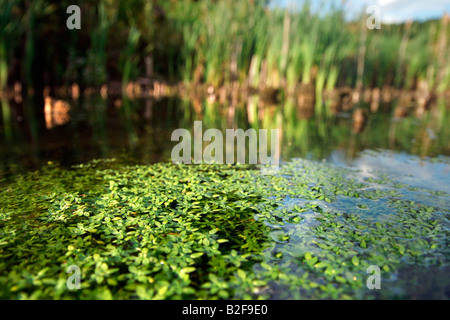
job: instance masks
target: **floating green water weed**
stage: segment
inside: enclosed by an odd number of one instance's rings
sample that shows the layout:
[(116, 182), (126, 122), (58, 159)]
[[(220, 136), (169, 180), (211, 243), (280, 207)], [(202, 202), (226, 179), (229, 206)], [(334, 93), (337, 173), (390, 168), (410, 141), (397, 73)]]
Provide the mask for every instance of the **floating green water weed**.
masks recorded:
[[(252, 166), (155, 164), (150, 166), (120, 164), (114, 161), (97, 160), (68, 170), (51, 167), (2, 181), (0, 196), (0, 298), (16, 299), (243, 299), (294, 298), (322, 299), (376, 298), (378, 294), (366, 288), (367, 266), (374, 265), (381, 267), (384, 280), (405, 266), (435, 267), (448, 265), (449, 257), (448, 242), (448, 207), (441, 206), (448, 194), (434, 192), (431, 196), (440, 200), (433, 206), (407, 198), (413, 191), (387, 177), (377, 177), (371, 180), (360, 179), (357, 170), (306, 160), (294, 160), (284, 164), (275, 175), (262, 175)], [(71, 291), (66, 288), (67, 268), (76, 264), (81, 270), (81, 290)], [(386, 186), (382, 189), (375, 186), (381, 182)]]

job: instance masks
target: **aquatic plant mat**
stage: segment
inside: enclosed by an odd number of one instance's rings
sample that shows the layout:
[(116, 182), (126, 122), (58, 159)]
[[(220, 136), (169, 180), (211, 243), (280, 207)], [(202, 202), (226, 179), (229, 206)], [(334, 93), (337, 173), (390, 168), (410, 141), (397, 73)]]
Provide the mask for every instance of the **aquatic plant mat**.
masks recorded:
[[(283, 165), (274, 175), (263, 175), (258, 167), (218, 165), (176, 165), (172, 164), (124, 165), (112, 160), (97, 160), (68, 170), (52, 166), (39, 171), (4, 179), (0, 183), (0, 299), (296, 299), (449, 298), (449, 193), (402, 184), (386, 174), (364, 176), (357, 170), (309, 160), (293, 160)], [(66, 284), (68, 278), (67, 267), (77, 265), (81, 272), (81, 290), (69, 290)], [(369, 265), (379, 266), (381, 274), (381, 289), (369, 290), (366, 285)]]

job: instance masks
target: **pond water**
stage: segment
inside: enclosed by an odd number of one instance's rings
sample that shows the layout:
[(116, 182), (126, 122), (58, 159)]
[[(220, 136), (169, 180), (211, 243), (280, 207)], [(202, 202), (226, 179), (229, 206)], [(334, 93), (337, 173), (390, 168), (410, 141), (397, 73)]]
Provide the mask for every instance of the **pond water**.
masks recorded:
[[(430, 209), (430, 219), (439, 221), (442, 228), (437, 237), (428, 239), (426, 235), (399, 240), (400, 250), (414, 250), (414, 245), (421, 245), (420, 239), (448, 244), (450, 205), (450, 118), (446, 101), (438, 101), (437, 105), (419, 118), (412, 115), (398, 119), (392, 116), (397, 103), (384, 104), (377, 113), (369, 113), (364, 128), (355, 131), (352, 125), (352, 112), (333, 114), (301, 114), (290, 101), (263, 108), (258, 107), (258, 97), (230, 107), (205, 100), (190, 101), (174, 98), (129, 100), (116, 98), (104, 99), (92, 96), (69, 102), (71, 111), (60, 119), (46, 119), (43, 101), (26, 101), (20, 104), (2, 102), (2, 120), (0, 128), (0, 177), (10, 176), (30, 170), (38, 169), (51, 162), (65, 167), (99, 158), (116, 158), (135, 163), (169, 162), (171, 151), (176, 142), (170, 141), (171, 133), (178, 128), (185, 128), (191, 131), (195, 120), (203, 121), (203, 129), (216, 128), (223, 132), (229, 128), (281, 128), (281, 160), (288, 165), (288, 173), (302, 172), (302, 161), (317, 163), (324, 171), (331, 170), (316, 181), (316, 175), (311, 175), (308, 187), (333, 185), (333, 168), (349, 170), (345, 178), (354, 182), (353, 192), (359, 192), (361, 196), (350, 194), (337, 195), (333, 202), (305, 200), (301, 197), (286, 197), (283, 204), (288, 208), (300, 208), (301, 223), (272, 226), (274, 243), (267, 251), (267, 264), (271, 264), (274, 253), (283, 253), (283, 258), (274, 260), (294, 272), (301, 267), (292, 262), (292, 257), (311, 252), (318, 255), (317, 246), (312, 248), (311, 243), (330, 245), (325, 239), (331, 234), (317, 233), (317, 211), (304, 209), (311, 205), (319, 205), (322, 211), (356, 215), (365, 221), (371, 220), (393, 226), (404, 212), (403, 203), (416, 207)], [(361, 291), (355, 297), (402, 298), (448, 298), (450, 294), (448, 259), (448, 252), (432, 251), (426, 261), (401, 260), (397, 271), (383, 279), (384, 291)], [(282, 285), (272, 283), (268, 288), (273, 298), (302, 298), (300, 291), (288, 290)], [(280, 233), (289, 236), (289, 240), (278, 241)], [(437, 261), (445, 267), (435, 267)], [(416, 240), (420, 242), (409, 245)]]
[[(335, 174), (340, 176), (342, 169), (349, 170), (342, 175), (344, 182), (337, 184), (344, 190), (348, 187), (354, 194), (343, 191), (331, 201), (317, 200), (302, 196), (296, 197), (285, 197), (283, 210), (287, 209), (296, 211), (298, 207), (302, 221), (298, 224), (285, 223), (281, 226), (273, 225), (272, 237), (275, 243), (268, 251), (283, 254), (280, 264), (288, 264), (293, 273), (302, 274), (303, 266), (296, 261), (300, 255), (310, 252), (324, 264), (337, 258), (324, 255), (332, 246), (352, 248), (358, 256), (366, 258), (365, 266), (378, 265), (377, 258), (385, 255), (386, 260), (395, 259), (396, 251), (387, 254), (388, 249), (382, 249), (382, 242), (390, 238), (392, 247), (403, 246), (395, 271), (391, 270), (382, 276), (381, 290), (368, 290), (365, 286), (353, 293), (353, 297), (361, 298), (404, 299), (447, 299), (450, 295), (450, 273), (448, 243), (450, 232), (450, 159), (443, 156), (431, 159), (424, 159), (402, 152), (395, 152), (388, 150), (364, 150), (351, 161), (345, 160), (340, 152), (333, 152), (331, 157), (334, 161), (306, 162), (302, 160), (293, 168), (310, 183), (310, 187), (320, 187), (324, 194), (333, 194), (332, 187), (328, 190), (329, 186), (336, 185)], [(390, 236), (384, 239), (379, 235), (372, 246), (373, 253), (369, 254), (366, 245), (362, 246), (356, 237), (348, 236), (353, 232), (362, 236), (372, 234), (379, 229), (384, 229), (383, 233)], [(278, 299), (306, 297), (300, 291), (284, 286), (275, 285), (273, 296)], [(418, 231), (425, 221), (438, 221), (439, 229), (430, 228)], [(325, 222), (318, 223), (323, 212), (329, 213), (334, 217)], [(319, 165), (317, 172), (309, 173), (303, 169), (310, 165), (315, 166)], [(356, 217), (362, 224), (347, 222), (347, 217)], [(278, 242), (279, 237), (286, 234), (290, 236), (289, 241)], [(421, 244), (438, 242), (434, 250)], [(413, 250), (421, 252), (423, 260), (414, 257)], [(330, 170), (330, 175), (321, 175), (320, 172)], [(319, 278), (315, 281), (324, 285), (323, 279)], [(362, 274), (358, 274), (364, 280), (369, 276)], [(336, 215), (343, 215), (344, 219), (336, 218)], [(338, 221), (345, 222), (340, 227)], [(339, 254), (344, 256), (345, 249)], [(299, 180), (293, 179), (295, 185)], [(292, 160), (288, 165), (292, 166)]]
[[(368, 155), (362, 157), (361, 152), (367, 150), (383, 150), (384, 156), (373, 161), (379, 164), (393, 165), (390, 160), (391, 152), (401, 152), (419, 157), (423, 159), (450, 155), (450, 130), (448, 125), (450, 118), (446, 102), (442, 100), (435, 107), (420, 118), (410, 116), (400, 119), (393, 118), (396, 102), (383, 104), (378, 112), (369, 114), (366, 123), (361, 132), (355, 133), (352, 127), (352, 112), (344, 112), (327, 116), (296, 112), (294, 103), (287, 101), (274, 106), (261, 107), (256, 96), (245, 102), (231, 106), (205, 100), (186, 101), (176, 98), (123, 100), (119, 98), (103, 99), (99, 96), (87, 96), (75, 101), (69, 101), (70, 109), (67, 115), (46, 119), (44, 112), (44, 101), (29, 99), (19, 104), (2, 101), (2, 120), (0, 124), (0, 176), (41, 168), (50, 161), (65, 166), (84, 162), (97, 158), (124, 157), (147, 163), (170, 161), (171, 150), (176, 143), (170, 140), (171, 134), (176, 128), (185, 128), (192, 131), (194, 120), (203, 121), (203, 132), (209, 128), (217, 128), (223, 132), (227, 129), (281, 128), (281, 159), (286, 160), (298, 157), (317, 160), (325, 159), (333, 163), (363, 163)], [(402, 169), (424, 168), (424, 161), (415, 161)], [(398, 164), (405, 163), (400, 158)]]

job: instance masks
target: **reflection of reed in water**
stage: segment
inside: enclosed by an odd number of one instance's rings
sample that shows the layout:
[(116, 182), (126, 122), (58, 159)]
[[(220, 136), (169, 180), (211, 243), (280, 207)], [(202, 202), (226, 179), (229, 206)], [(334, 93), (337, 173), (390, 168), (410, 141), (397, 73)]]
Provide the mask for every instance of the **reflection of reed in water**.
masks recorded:
[(327, 101), (329, 110), (331, 114), (335, 114), (341, 111), (341, 102), (339, 90), (335, 89), (331, 89), (333, 90), (327, 90), (325, 93), (325, 98)]
[(266, 104), (276, 104), (278, 101), (279, 89), (274, 88), (270, 87), (265, 87), (261, 89), (260, 88), (259, 95), (261, 100)]
[(197, 115), (197, 116), (201, 118), (202, 114), (202, 108), (203, 110), (201, 99), (197, 97), (195, 97), (192, 102), (192, 104), (194, 108), (194, 110)]
[(45, 103), (44, 112), (46, 127), (47, 129), (51, 129), (57, 126), (63, 125), (70, 120), (69, 109), (70, 111), (70, 105), (66, 101), (60, 100), (56, 100), (48, 96), (45, 99)]
[(394, 110), (394, 119), (398, 119), (406, 117), (408, 114), (408, 109), (405, 105), (401, 104), (398, 104)]
[(79, 98), (80, 94), (80, 87), (77, 85), (79, 84), (73, 83), (71, 87), (71, 91), (72, 99), (77, 100)]
[(417, 105), (417, 107), (415, 111), (415, 116), (418, 117), (422, 117), (429, 108), (432, 101), (434, 97), (432, 95), (428, 87), (428, 83), (424, 81), (419, 81), (418, 86), (417, 84), (417, 89), (414, 94), (414, 97), (416, 101)]
[(383, 86), (381, 90), (381, 94), (382, 100), (384, 103), (388, 103), (392, 102), (392, 101), (397, 94), (395, 90), (391, 87), (385, 86)]
[(370, 111), (373, 113), (377, 112), (379, 108), (381, 96), (381, 90), (378, 88), (374, 88), (371, 93), (370, 102)]
[(367, 123), (367, 116), (366, 112), (362, 109), (356, 109), (353, 113), (353, 120), (352, 131), (355, 133), (361, 133), (364, 129)]
[(17, 81), (14, 85), (14, 99), (17, 104), (18, 104), (22, 103), (23, 99), (22, 98), (22, 84), (18, 82)]
[(409, 109), (413, 107), (414, 103), (413, 99), (412, 92), (405, 91), (405, 92), (400, 93), (399, 99), (397, 105), (394, 110), (394, 119), (398, 119), (406, 117), (409, 113)]
[(252, 96), (249, 95), (247, 98), (247, 116), (249, 124), (254, 125), (257, 119), (257, 107), (259, 100), (259, 96), (256, 95)]
[(315, 99), (316, 97), (315, 92), (315, 88), (313, 84), (300, 84), (297, 90), (297, 119), (308, 119), (314, 115), (314, 109), (316, 100)]
[(341, 109), (344, 111), (349, 111), (352, 109), (353, 105), (353, 98), (352, 89), (347, 87), (348, 88), (342, 88), (340, 93), (341, 101)]

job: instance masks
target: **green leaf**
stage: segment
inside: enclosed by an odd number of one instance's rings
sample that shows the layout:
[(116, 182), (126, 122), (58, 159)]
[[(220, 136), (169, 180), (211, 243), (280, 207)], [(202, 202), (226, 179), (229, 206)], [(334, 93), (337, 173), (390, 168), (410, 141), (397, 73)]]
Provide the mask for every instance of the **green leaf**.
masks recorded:
[(314, 257), (308, 260), (306, 260), (307, 264), (310, 266), (312, 266), (317, 262), (318, 258), (319, 257)]
[(319, 262), (313, 266), (316, 268), (323, 268), (327, 266), (328, 264), (324, 262)]
[(353, 256), (352, 259), (352, 263), (356, 266), (358, 266), (360, 263), (360, 261), (358, 257), (357, 256)]
[(195, 259), (203, 255), (205, 253), (201, 252), (197, 252), (190, 255), (190, 257), (194, 259)]
[(245, 279), (246, 278), (246, 274), (242, 269), (238, 269), (237, 272), (238, 276), (242, 279)]
[(186, 267), (182, 269), (181, 268), (180, 273), (181, 273), (185, 274), (190, 273), (195, 271), (197, 269), (194, 267)]

